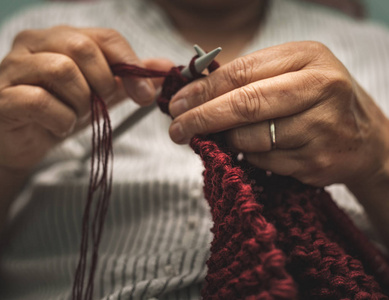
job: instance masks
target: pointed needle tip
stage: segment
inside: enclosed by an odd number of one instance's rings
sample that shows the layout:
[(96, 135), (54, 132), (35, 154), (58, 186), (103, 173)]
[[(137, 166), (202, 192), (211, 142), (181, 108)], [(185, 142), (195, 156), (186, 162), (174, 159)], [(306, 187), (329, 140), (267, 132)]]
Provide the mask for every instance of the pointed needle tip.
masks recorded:
[[(223, 49), (220, 47), (216, 48), (213, 50), (207, 53), (199, 46), (197, 44), (193, 46), (199, 56), (194, 63), (195, 68), (198, 73), (202, 73), (211, 63), (220, 52)], [(187, 65), (181, 72), (185, 77), (191, 78), (192, 76), (190, 72), (189, 68)]]
[(201, 56), (195, 61), (195, 65), (196, 71), (200, 73), (204, 71), (211, 63), (220, 52), (222, 50), (221, 47), (219, 47), (217, 48), (202, 56)]
[(206, 53), (199, 45), (195, 44), (194, 47), (195, 50), (198, 55), (201, 56), (205, 55)]

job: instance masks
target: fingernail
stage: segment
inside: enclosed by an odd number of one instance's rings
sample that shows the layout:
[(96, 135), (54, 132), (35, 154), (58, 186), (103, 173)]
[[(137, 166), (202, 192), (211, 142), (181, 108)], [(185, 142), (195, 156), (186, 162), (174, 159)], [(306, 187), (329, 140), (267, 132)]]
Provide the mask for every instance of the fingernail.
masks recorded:
[(136, 85), (135, 90), (135, 94), (138, 100), (145, 103), (150, 102), (154, 99), (155, 95), (155, 91), (151, 86), (150, 84), (143, 80), (140, 80)]
[(187, 111), (189, 107), (188, 105), (188, 101), (184, 98), (182, 98), (175, 101), (172, 104), (171, 102), (170, 108), (169, 110), (172, 116), (175, 117)]
[(77, 122), (77, 120), (74, 120), (74, 121), (68, 131), (68, 134), (74, 133), (73, 132), (76, 126)]
[(82, 124), (87, 122), (87, 120), (88, 122), (91, 116), (91, 112), (89, 110), (84, 116), (79, 118), (79, 123)]
[(180, 144), (184, 144), (189, 142), (189, 140), (185, 135), (182, 126), (179, 122), (176, 122), (172, 124), (170, 128), (170, 136), (172, 140), (176, 143)]
[(77, 121), (75, 120), (72, 124), (70, 128), (65, 132), (62, 132), (60, 135), (60, 137), (64, 138), (72, 134), (75, 128)]

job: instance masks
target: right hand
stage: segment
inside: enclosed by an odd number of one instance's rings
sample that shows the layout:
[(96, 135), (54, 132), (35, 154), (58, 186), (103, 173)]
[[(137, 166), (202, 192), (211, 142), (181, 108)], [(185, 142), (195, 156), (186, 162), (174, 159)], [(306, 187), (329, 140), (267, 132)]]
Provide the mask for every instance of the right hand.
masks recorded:
[[(121, 63), (134, 64), (142, 67), (146, 66), (138, 58), (124, 38), (113, 29), (79, 28), (61, 26), (42, 30), (27, 30), (20, 33), (15, 38), (12, 49), (0, 65), (0, 168), (18, 171), (24, 170), (28, 171), (42, 159), (49, 149), (75, 131), (87, 125), (90, 113), (90, 99), (92, 91), (96, 93), (110, 106), (124, 99), (128, 95), (140, 105), (148, 105), (154, 100), (155, 89), (151, 80), (136, 78), (122, 80), (114, 76), (110, 69), (110, 65)], [(167, 63), (161, 60), (161, 66)]]

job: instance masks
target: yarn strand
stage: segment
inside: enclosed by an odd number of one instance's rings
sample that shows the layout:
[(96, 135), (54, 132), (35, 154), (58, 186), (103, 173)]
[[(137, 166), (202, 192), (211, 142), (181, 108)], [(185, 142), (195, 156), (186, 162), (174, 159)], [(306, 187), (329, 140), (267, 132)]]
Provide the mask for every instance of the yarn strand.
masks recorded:
[[(92, 131), (91, 140), (92, 149), (91, 153), (90, 174), (89, 187), (82, 220), (82, 231), (80, 247), (80, 254), (75, 274), (72, 291), (72, 300), (89, 300), (93, 299), (94, 280), (98, 262), (98, 251), (103, 231), (105, 221), (109, 205), (109, 200), (112, 188), (113, 156), (111, 123), (107, 107), (104, 101), (96, 94), (92, 94), (90, 102)], [(149, 70), (132, 65), (118, 64), (112, 67), (113, 73), (118, 76), (147, 77), (147, 78), (158, 77), (167, 77), (170, 73), (161, 71)], [(89, 256), (89, 240), (91, 239), (92, 249)]]
[[(92, 139), (91, 166), (90, 179), (86, 203), (85, 205), (82, 223), (82, 232), (79, 261), (77, 267), (72, 292), (72, 299), (83, 300), (90, 300), (93, 296), (93, 289), (94, 277), (97, 266), (98, 258), (98, 249), (100, 242), (105, 218), (107, 213), (112, 184), (112, 163), (113, 159), (112, 142), (112, 130), (107, 108), (102, 99), (93, 94), (90, 101), (91, 107)], [(92, 243), (92, 254), (90, 260), (90, 269), (84, 294), (84, 287), (86, 270), (88, 263), (88, 251), (90, 232)], [(92, 209), (95, 211), (91, 225), (90, 217)], [(103, 124), (100, 123), (101, 116)]]

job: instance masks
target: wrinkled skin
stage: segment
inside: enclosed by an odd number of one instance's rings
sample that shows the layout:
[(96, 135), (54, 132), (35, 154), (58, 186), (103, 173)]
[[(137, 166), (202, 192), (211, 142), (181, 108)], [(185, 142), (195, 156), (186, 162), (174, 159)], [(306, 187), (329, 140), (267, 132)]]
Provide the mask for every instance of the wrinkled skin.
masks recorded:
[(109, 66), (119, 62), (163, 69), (168, 69), (172, 64), (164, 60), (140, 61), (124, 38), (114, 30), (97, 28), (84, 29), (61, 26), (42, 30), (27, 30), (19, 33), (9, 54), (5, 57), (0, 66), (0, 137), (0, 168), (21, 171), (28, 170), (36, 165), (53, 146), (89, 123), (90, 107), (90, 99), (92, 91), (100, 95), (109, 106), (113, 105), (125, 99), (128, 95), (141, 105), (148, 105), (154, 100), (155, 90), (152, 80), (146, 79), (132, 79), (122, 80), (113, 76)]
[[(171, 138), (178, 143), (187, 143), (194, 134), (204, 134), (225, 131), (230, 145), (240, 152), (245, 153), (246, 160), (259, 167), (283, 175), (293, 176), (303, 182), (317, 186), (324, 186), (334, 183), (356, 184), (381, 172), (388, 153), (388, 126), (384, 126), (388, 121), (371, 99), (355, 81), (337, 58), (322, 44), (315, 42), (293, 42), (262, 50), (237, 59), (225, 65), (210, 75), (187, 86), (175, 95), (170, 104), (170, 110), (175, 119), (170, 128)], [(276, 150), (271, 151), (268, 119), (274, 119), (276, 127)]]
[[(171, 101), (170, 110), (175, 118), (169, 130), (172, 141), (186, 144), (193, 135), (224, 131), (229, 144), (239, 152), (243, 152), (247, 160), (257, 166), (279, 174), (292, 176), (308, 184), (323, 186), (335, 183), (345, 183), (364, 206), (388, 246), (389, 244), (389, 200), (389, 121), (336, 57), (322, 44), (315, 42), (295, 42), (260, 50), (243, 57), (238, 57), (245, 44), (249, 43), (257, 31), (264, 8), (262, 0), (246, 0), (243, 4), (234, 0), (213, 1), (199, 0), (155, 0), (164, 9), (179, 33), (189, 42), (198, 43), (206, 49), (223, 46), (224, 50), (218, 58), (223, 66), (209, 76), (192, 83), (177, 93)], [(129, 96), (140, 105), (150, 104), (155, 94), (154, 86), (161, 83), (142, 79), (122, 80), (113, 76), (108, 66), (118, 63), (128, 63), (167, 71), (173, 64), (161, 58), (143, 62), (138, 59), (129, 45), (119, 33), (109, 29), (60, 26), (48, 29), (23, 31), (15, 39), (12, 49), (0, 65), (0, 187), (3, 196), (0, 202), (0, 221), (5, 219), (9, 205), (32, 168), (38, 163), (53, 146), (87, 124), (89, 117), (89, 102), (92, 91), (97, 93), (111, 106)], [(276, 150), (270, 150), (269, 119), (274, 119), (276, 127)]]

